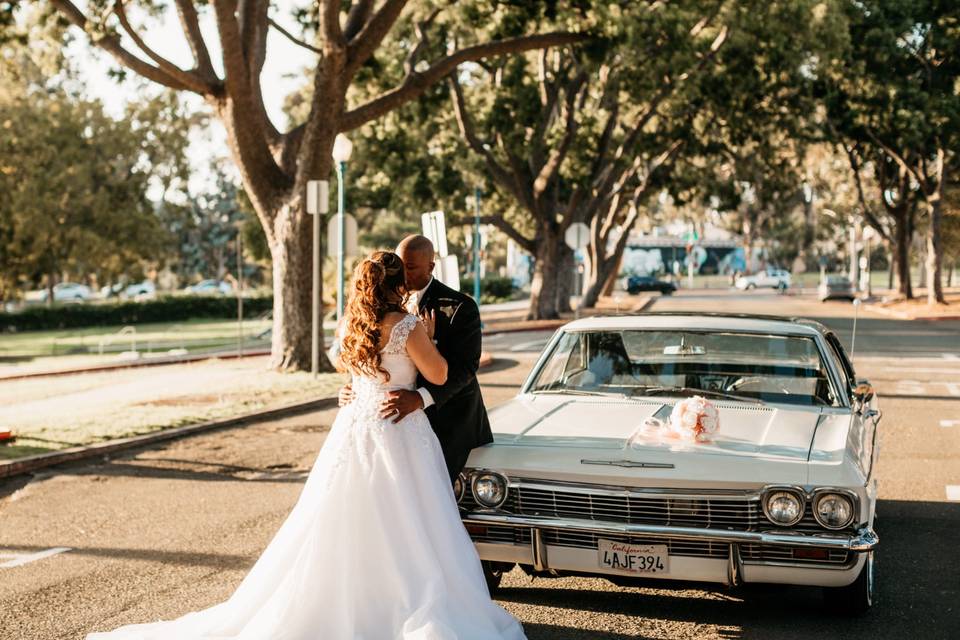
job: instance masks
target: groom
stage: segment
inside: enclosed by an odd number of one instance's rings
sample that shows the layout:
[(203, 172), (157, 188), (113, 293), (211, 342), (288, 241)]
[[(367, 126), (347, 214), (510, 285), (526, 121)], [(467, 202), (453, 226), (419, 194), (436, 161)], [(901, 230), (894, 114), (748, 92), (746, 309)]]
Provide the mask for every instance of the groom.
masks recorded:
[[(439, 352), (448, 361), (448, 375), (446, 384), (434, 385), (419, 377), (417, 390), (398, 390), (389, 392), (381, 406), (381, 415), (396, 422), (416, 410), (423, 408), (441, 445), (451, 482), (455, 480), (463, 468), (472, 449), (494, 441), (476, 375), (479, 365), (482, 338), (479, 309), (472, 298), (447, 286), (432, 276), (434, 268), (434, 246), (425, 236), (413, 235), (404, 238), (395, 250), (404, 263), (406, 286), (411, 295), (408, 311), (420, 316), (432, 312), (437, 320), (434, 337)], [(348, 387), (341, 390), (341, 405), (353, 398)]]

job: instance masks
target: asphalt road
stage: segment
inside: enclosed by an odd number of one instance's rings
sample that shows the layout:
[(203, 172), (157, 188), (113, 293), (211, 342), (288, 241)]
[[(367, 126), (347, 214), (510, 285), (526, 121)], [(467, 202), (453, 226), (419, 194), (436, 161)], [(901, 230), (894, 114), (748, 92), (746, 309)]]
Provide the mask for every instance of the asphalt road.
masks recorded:
[[(335, 414), (328, 411), (203, 435), (107, 460), (60, 468), (47, 474), (0, 483), (0, 639), (48, 640), (82, 638), (85, 633), (133, 622), (170, 618), (224, 600), (239, 582), (291, 508)], [(816, 590), (791, 587), (747, 586), (732, 590), (699, 585), (618, 587), (598, 578), (531, 579), (516, 571), (507, 575), (497, 600), (521, 619), (530, 639), (713, 638), (954, 638), (960, 636), (960, 564), (956, 552), (960, 522), (960, 496), (948, 487), (960, 485), (960, 322), (904, 322), (862, 314), (859, 319), (855, 363), (859, 376), (869, 378), (879, 390), (884, 417), (881, 423), (880, 496), (877, 525), (881, 540), (878, 603), (866, 617), (850, 620), (823, 613)], [(660, 299), (652, 310), (711, 310), (798, 315), (816, 318), (837, 329), (849, 346), (853, 306), (758, 292), (742, 294), (707, 290)], [(490, 407), (506, 400), (515, 392), (550, 333), (490, 335), (485, 345), (498, 359), (482, 376), (485, 397)]]

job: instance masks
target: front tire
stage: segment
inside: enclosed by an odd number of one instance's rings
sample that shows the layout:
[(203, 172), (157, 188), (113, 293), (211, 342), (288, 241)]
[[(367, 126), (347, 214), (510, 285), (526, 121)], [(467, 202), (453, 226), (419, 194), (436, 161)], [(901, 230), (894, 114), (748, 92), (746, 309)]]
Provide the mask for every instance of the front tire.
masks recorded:
[(875, 597), (875, 588), (876, 570), (873, 551), (870, 551), (858, 576), (854, 582), (844, 587), (823, 588), (822, 594), (825, 608), (834, 613), (847, 616), (859, 616), (864, 614), (872, 607)]
[(484, 576), (487, 583), (488, 589), (491, 595), (495, 594), (499, 587), (504, 573), (512, 570), (513, 565), (509, 563), (496, 562), (490, 561), (481, 561)]

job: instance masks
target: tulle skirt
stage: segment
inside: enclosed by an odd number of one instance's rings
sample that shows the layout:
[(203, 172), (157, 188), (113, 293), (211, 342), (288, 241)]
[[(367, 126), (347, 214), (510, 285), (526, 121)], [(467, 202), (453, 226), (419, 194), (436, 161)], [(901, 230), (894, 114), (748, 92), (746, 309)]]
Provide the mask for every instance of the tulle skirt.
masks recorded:
[(89, 634), (87, 640), (462, 640), (525, 639), (520, 623), (490, 599), (476, 550), (463, 527), (438, 442), (423, 411), (416, 411), (397, 424), (378, 418), (371, 403), (354, 403), (341, 410), (308, 478), (297, 504), (255, 565), (228, 601), (171, 621), (126, 626), (111, 632)]

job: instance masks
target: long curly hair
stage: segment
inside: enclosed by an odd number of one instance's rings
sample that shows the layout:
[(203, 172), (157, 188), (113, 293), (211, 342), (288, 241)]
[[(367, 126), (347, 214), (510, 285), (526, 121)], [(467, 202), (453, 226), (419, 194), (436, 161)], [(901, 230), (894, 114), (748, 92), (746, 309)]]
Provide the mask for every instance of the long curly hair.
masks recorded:
[(341, 368), (353, 373), (375, 377), (382, 374), (389, 381), (389, 373), (382, 368), (380, 351), (381, 323), (388, 312), (403, 312), (406, 293), (403, 262), (397, 254), (386, 251), (375, 251), (355, 268), (352, 290), (345, 311), (346, 323), (341, 341), (339, 364)]

